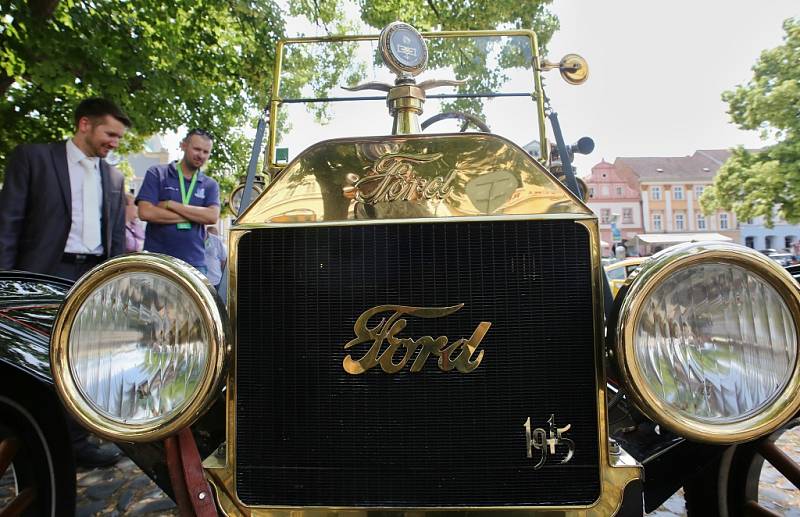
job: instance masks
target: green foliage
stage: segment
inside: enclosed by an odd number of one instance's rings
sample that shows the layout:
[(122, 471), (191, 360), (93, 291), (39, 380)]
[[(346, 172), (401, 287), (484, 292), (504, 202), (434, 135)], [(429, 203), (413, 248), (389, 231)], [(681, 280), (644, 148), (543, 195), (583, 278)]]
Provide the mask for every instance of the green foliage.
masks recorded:
[(97, 94), (117, 101), (132, 119), (136, 136), (125, 147), (135, 150), (142, 144), (141, 136), (187, 127), (204, 127), (215, 135), (215, 161), (220, 169), (241, 169), (250, 153), (240, 154), (234, 128), (249, 124), (252, 112), (266, 103), (274, 59), (274, 43), (284, 32), (280, 8), (269, 0), (254, 2), (242, 0), (139, 0), (135, 2), (59, 0), (32, 2), (15, 0), (0, 2), (0, 121), (0, 164), (12, 148), (22, 142), (60, 140), (73, 132), (72, 113), (79, 100)]
[(527, 29), (534, 29), (539, 37), (540, 49), (544, 47), (558, 28), (558, 19), (546, 9), (552, 0), (368, 0), (358, 0), (363, 21), (373, 27), (382, 27), (396, 20), (401, 20), (412, 25), (421, 31), (444, 30)]
[(732, 120), (744, 129), (759, 130), (763, 138), (776, 138), (776, 144), (758, 152), (736, 149), (720, 170), (711, 189), (707, 189), (701, 200), (704, 210), (711, 211), (718, 209), (733, 210), (741, 220), (763, 215), (768, 225), (772, 224), (776, 209), (779, 217), (791, 223), (800, 222), (800, 66), (800, 19), (787, 19), (783, 25), (785, 33), (783, 45), (763, 52), (753, 68), (753, 78), (745, 85), (739, 85), (733, 90), (724, 92), (722, 97), (728, 104)]
[[(559, 26), (557, 17), (546, 9), (551, 0), (359, 0), (362, 20), (369, 25), (379, 28), (397, 20), (409, 23), (420, 31), (444, 31), (500, 29), (533, 29), (537, 34), (540, 55), (545, 55), (547, 43)], [(475, 48), (455, 48), (455, 45), (463, 45), (464, 41), (440, 41), (430, 45), (430, 61), (440, 67), (451, 65), (458, 79), (466, 79), (467, 83), (459, 89), (459, 93), (476, 93), (496, 90), (505, 79), (502, 69), (518, 66), (530, 66), (530, 48), (522, 51), (516, 43), (521, 40), (509, 40), (500, 51), (500, 67), (488, 67), (487, 58), (493, 53), (487, 48), (495, 43), (488, 39), (470, 42)], [(484, 100), (476, 98), (465, 98), (442, 104), (443, 111), (461, 111), (482, 117)]]

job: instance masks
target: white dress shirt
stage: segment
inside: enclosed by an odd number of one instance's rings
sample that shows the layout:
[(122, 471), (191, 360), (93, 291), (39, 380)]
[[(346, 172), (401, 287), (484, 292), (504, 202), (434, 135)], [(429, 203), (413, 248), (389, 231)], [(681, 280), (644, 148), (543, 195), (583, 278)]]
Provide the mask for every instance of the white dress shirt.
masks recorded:
[(95, 217), (100, 221), (102, 217), (102, 186), (99, 168), (99, 158), (88, 158), (94, 165), (94, 174), (96, 182), (98, 205), (90, 207), (83, 207), (83, 183), (85, 171), (83, 167), (79, 162), (87, 157), (75, 144), (71, 138), (66, 141), (66, 150), (71, 192), (71, 210), (72, 214), (70, 230), (65, 248), (65, 253), (71, 253), (101, 255), (103, 251), (103, 244), (92, 250), (88, 249), (84, 244), (82, 238), (84, 217)]

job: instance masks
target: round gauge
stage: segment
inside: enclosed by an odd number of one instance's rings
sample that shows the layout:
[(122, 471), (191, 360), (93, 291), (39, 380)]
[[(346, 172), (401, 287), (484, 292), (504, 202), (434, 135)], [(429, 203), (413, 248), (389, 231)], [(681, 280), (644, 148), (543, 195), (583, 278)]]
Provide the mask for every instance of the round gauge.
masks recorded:
[(380, 50), (385, 63), (395, 72), (400, 75), (407, 74), (414, 76), (422, 72), (427, 65), (428, 53), (426, 43), (420, 34), (410, 25), (400, 22), (393, 22), (384, 28), (380, 36)]

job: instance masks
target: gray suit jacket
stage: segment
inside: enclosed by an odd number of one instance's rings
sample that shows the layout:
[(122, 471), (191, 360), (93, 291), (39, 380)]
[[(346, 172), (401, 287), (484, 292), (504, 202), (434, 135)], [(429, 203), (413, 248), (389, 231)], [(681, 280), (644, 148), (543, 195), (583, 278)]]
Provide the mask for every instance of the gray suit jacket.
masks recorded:
[[(0, 270), (15, 269), (51, 274), (62, 257), (71, 226), (71, 194), (65, 142), (48, 144), (30, 144), (18, 146), (8, 158), (3, 188), (0, 192)], [(100, 168), (103, 193), (101, 231), (105, 259), (123, 253), (125, 240), (124, 231), (126, 198), (122, 173), (100, 159)]]

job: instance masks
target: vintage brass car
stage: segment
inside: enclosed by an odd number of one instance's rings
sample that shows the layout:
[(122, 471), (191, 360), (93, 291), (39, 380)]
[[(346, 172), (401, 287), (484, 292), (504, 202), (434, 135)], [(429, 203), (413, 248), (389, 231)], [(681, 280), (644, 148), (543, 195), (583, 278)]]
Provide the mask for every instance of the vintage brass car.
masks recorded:
[[(60, 450), (55, 392), (73, 417), (97, 434), (118, 443), (190, 515), (341, 516), (496, 515), (643, 515), (683, 487), (691, 515), (742, 515), (759, 509), (757, 480), (765, 458), (798, 484), (798, 469), (774, 444), (798, 413), (800, 294), (791, 274), (761, 253), (736, 245), (697, 243), (670, 248), (648, 259), (612, 297), (601, 266), (598, 219), (584, 203), (556, 117), (543, 88), (542, 73), (554, 68), (576, 85), (588, 78), (587, 64), (575, 54), (553, 63), (540, 57), (535, 34), (527, 30), (419, 34), (410, 26), (395, 22), (378, 35), (280, 41), (269, 114), (264, 190), (251, 200), (262, 130), (229, 241), (229, 274), (223, 300), (196, 270), (170, 257), (144, 253), (118, 257), (100, 265), (71, 287), (57, 280), (16, 273), (0, 275), (0, 369), (6, 382), (0, 400), (3, 444), (24, 442), (26, 455), (0, 454), (14, 464), (20, 496), (33, 487), (42, 514), (64, 515), (74, 498)], [(287, 163), (275, 160), (277, 147), (303, 150)]]

